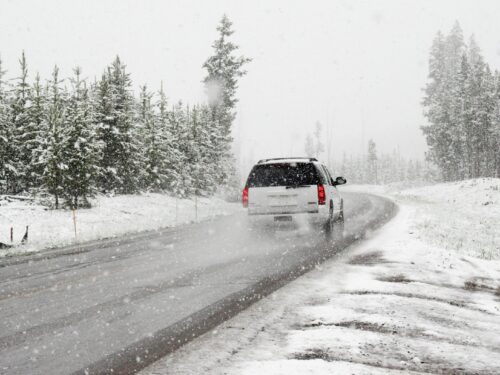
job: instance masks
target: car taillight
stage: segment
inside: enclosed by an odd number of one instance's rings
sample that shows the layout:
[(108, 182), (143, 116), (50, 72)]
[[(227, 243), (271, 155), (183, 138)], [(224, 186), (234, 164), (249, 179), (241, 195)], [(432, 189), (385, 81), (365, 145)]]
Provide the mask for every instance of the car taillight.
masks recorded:
[(319, 184), (318, 187), (318, 204), (320, 205), (324, 205), (326, 201), (326, 196), (325, 189), (323, 185)]
[(248, 207), (248, 187), (245, 187), (242, 194), (242, 201), (243, 207)]

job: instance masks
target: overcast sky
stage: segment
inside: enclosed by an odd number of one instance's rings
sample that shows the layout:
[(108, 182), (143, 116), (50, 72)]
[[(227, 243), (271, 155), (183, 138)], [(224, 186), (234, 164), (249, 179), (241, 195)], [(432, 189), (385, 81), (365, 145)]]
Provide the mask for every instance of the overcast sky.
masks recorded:
[(240, 45), (240, 52), (254, 59), (247, 67), (248, 75), (241, 80), (238, 95), (240, 99), (235, 130), (238, 152), (246, 162), (263, 157), (304, 154), (305, 133), (313, 131), (316, 120), (333, 129), (335, 156), (338, 160), (343, 152), (357, 154), (364, 150), (369, 138), (373, 138), (381, 151), (389, 152), (398, 147), (404, 156), (422, 158), (426, 147), (419, 128), (424, 121), (420, 104), (427, 73), (428, 52), (435, 33), (440, 29), (447, 32), (458, 19), (467, 38), (473, 32), (486, 58), (494, 69), (500, 67), (500, 1), (415, 0), (411, 1), (310, 1), (164, 1), (102, 1), (36, 1), (0, 0), (0, 53), (9, 78), (16, 77), (20, 52), (26, 50), (31, 76), (37, 71), (46, 78), (56, 63), (64, 76), (70, 75), (72, 67), (79, 65), (90, 80), (99, 75), (118, 53), (126, 64), (136, 87), (144, 83), (156, 90), (163, 81), (171, 101), (181, 100), (193, 103), (204, 101), (202, 64), (211, 52), (211, 44), (217, 35), (215, 28), (224, 12), (233, 20), (235, 32), (233, 40)]

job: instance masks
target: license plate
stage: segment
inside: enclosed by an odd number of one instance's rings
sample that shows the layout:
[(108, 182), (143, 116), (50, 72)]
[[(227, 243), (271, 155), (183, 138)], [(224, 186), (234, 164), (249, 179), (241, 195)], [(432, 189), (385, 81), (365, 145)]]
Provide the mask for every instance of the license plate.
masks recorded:
[(275, 216), (274, 219), (274, 221), (281, 222), (290, 222), (292, 221), (292, 217), (290, 216)]

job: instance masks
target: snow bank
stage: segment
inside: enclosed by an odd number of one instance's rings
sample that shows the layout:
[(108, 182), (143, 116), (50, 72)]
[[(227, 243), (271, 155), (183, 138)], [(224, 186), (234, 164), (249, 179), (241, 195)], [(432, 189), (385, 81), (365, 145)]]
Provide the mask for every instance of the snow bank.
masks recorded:
[(14, 201), (0, 200), (0, 242), (10, 244), (10, 227), (14, 229), (14, 243), (19, 244), (25, 232), (25, 227), (29, 225), (29, 240), (27, 245), (20, 246), (7, 250), (0, 250), (0, 256), (16, 253), (37, 251), (47, 248), (71, 244), (79, 242), (111, 237), (133, 232), (170, 227), (195, 221), (208, 219), (215, 216), (233, 213), (241, 209), (239, 204), (230, 203), (218, 198), (199, 198), (198, 203), (198, 215), (196, 219), (195, 204), (193, 200), (177, 199), (167, 195), (150, 193), (137, 195), (124, 195), (112, 197), (100, 196), (92, 202), (92, 208), (76, 211), (76, 238), (75, 235), (72, 210), (50, 210), (43, 206), (25, 201)]
[(475, 256), (486, 259), (500, 259), (500, 179), (485, 178), (405, 190), (397, 195), (401, 200), (408, 201), (418, 208), (415, 227), (425, 240), (431, 243), (448, 249), (452, 249), (466, 255)]
[(500, 178), (483, 178), (451, 183), (446, 183), (405, 189), (397, 185), (382, 186), (362, 185), (355, 185), (344, 189), (348, 191), (359, 191), (388, 196), (400, 203), (409, 204), (416, 208), (413, 226), (423, 240), (430, 244), (453, 250), (462, 254), (487, 259), (500, 259)]

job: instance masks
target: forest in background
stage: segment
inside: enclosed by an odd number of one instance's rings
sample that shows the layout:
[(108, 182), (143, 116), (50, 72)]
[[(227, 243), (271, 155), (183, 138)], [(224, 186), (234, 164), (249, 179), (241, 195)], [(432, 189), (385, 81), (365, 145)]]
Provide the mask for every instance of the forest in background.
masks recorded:
[[(342, 160), (328, 160), (330, 166), (337, 174), (347, 176), (350, 182), (365, 184), (383, 184), (399, 182), (425, 182), (452, 181), (483, 177), (500, 177), (500, 74), (498, 70), (493, 71), (485, 61), (473, 35), (465, 44), (462, 29), (457, 21), (448, 35), (438, 32), (432, 44), (429, 60), (429, 73), (422, 103), (427, 123), (421, 127), (429, 148), (424, 159), (408, 159), (402, 156), (396, 147), (392, 153), (377, 153), (375, 140), (369, 140), (366, 150), (362, 155), (343, 155)], [(305, 155), (319, 157), (329, 146), (322, 141), (325, 137), (321, 124), (317, 122), (315, 133), (308, 135), (305, 141)], [(330, 139), (326, 128), (326, 142)]]
[[(324, 132), (321, 123), (317, 122), (315, 132), (307, 136), (305, 142), (305, 155), (323, 160), (323, 154), (325, 154), (325, 161), (331, 171), (337, 176), (342, 176), (348, 179), (348, 183), (361, 184), (381, 184), (404, 183), (419, 184), (440, 181), (440, 175), (435, 165), (427, 160), (412, 159), (405, 158), (400, 152), (398, 148), (389, 153), (381, 153), (377, 150), (377, 146), (373, 138), (368, 141), (365, 153), (356, 155), (344, 153), (340, 160), (335, 160), (328, 156), (331, 152), (328, 148), (328, 136), (324, 137)], [(328, 135), (328, 128), (326, 132)]]
[[(62, 79), (56, 66), (49, 80), (42, 80), (37, 73), (31, 80), (25, 54), (21, 55), (19, 75), (8, 81), (0, 61), (0, 194), (52, 195), (54, 206), (75, 208), (89, 205), (88, 198), (98, 193), (124, 194), (145, 191), (167, 192), (177, 196), (209, 195), (222, 186), (238, 188), (239, 182), (231, 149), (232, 142), (231, 129), (235, 114), (237, 81), (247, 72), (242, 68), (251, 59), (234, 55), (238, 47), (229, 40), (233, 32), (231, 23), (225, 15), (218, 27), (219, 37), (213, 44), (214, 53), (205, 61), (206, 76), (203, 82), (208, 96), (207, 103), (199, 104), (170, 103), (162, 86), (158, 92), (152, 92), (144, 84), (137, 93), (133, 93), (131, 76), (118, 56), (103, 72), (101, 77), (91, 82), (83, 77), (81, 68), (75, 67), (73, 77)], [(374, 139), (368, 142), (366, 152), (361, 155), (343, 155), (342, 160), (327, 160), (336, 174), (343, 175), (352, 183), (384, 184), (404, 181), (411, 182), (451, 181), (471, 178), (500, 176), (500, 72), (492, 70), (485, 61), (473, 36), (466, 44), (460, 26), (457, 22), (448, 34), (437, 33), (430, 52), (428, 81), (424, 90), (423, 107), (427, 122), (422, 128), (429, 148), (425, 160), (414, 160), (403, 157), (397, 147), (391, 153), (378, 153)], [(321, 141), (321, 125), (317, 124), (316, 132), (305, 139), (305, 155), (321, 157), (326, 147)]]
[(460, 25), (456, 22), (449, 34), (437, 33), (432, 45), (429, 62), (429, 73), (423, 104), (428, 123), (422, 127), (429, 149), (427, 156), (438, 168), (442, 180), (451, 181), (482, 177), (500, 177), (500, 74), (498, 70), (493, 71), (485, 61), (473, 35), (466, 44)]
[(104, 71), (101, 77), (91, 82), (83, 78), (81, 68), (75, 67), (73, 77), (62, 79), (56, 65), (50, 79), (43, 81), (37, 73), (30, 82), (28, 65), (24, 52), (19, 61), (21, 69), (17, 78), (7, 81), (0, 62), (0, 194), (14, 194), (51, 195), (54, 206), (75, 208), (89, 205), (88, 198), (98, 193), (128, 194), (143, 191), (167, 192), (178, 196), (209, 195), (222, 186), (238, 185), (231, 148), (232, 141), (231, 130), (235, 114), (237, 81), (247, 72), (242, 68), (251, 59), (234, 55), (238, 47), (228, 39), (233, 33), (231, 21), (225, 15), (217, 28), (219, 36), (213, 45), (213, 54), (202, 64), (207, 73), (203, 82), (208, 96), (207, 104), (169, 103), (163, 87), (156, 93), (143, 86), (137, 96), (133, 91), (130, 74), (118, 56)]

